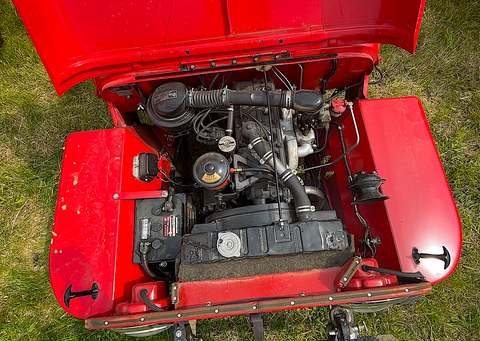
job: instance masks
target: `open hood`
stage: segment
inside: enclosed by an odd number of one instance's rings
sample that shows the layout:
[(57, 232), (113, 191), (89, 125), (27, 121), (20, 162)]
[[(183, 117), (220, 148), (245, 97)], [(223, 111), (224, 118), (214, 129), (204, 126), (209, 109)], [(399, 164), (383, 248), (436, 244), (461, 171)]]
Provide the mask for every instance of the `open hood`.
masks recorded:
[(55, 88), (60, 95), (76, 84), (87, 79), (108, 74), (136, 70), (140, 71), (153, 68), (157, 71), (178, 71), (182, 63), (186, 65), (194, 61), (270, 53), (274, 53), (369, 43), (383, 43), (396, 45), (414, 53), (425, 0), (310, 0), (306, 1), (290, 0), (241, 0), (204, 0), (185, 2), (161, 0), (114, 1), (83, 0), (48, 0), (42, 1), (14, 0), (15, 5), (47, 70)]

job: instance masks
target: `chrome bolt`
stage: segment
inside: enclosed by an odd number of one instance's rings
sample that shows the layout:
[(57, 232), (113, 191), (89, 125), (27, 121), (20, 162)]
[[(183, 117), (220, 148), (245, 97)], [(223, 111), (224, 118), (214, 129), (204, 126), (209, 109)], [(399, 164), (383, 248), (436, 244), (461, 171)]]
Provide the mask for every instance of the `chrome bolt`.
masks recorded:
[(141, 321), (143, 322), (145, 319), (144, 317), (141, 317), (140, 320)]
[(332, 301), (333, 301), (333, 297), (329, 297), (329, 300)]
[(174, 285), (173, 290), (177, 290), (177, 287), (175, 286)]
[(301, 297), (305, 297), (305, 292), (301, 292), (300, 295)]
[(181, 330), (177, 330), (175, 333), (175, 335), (178, 339), (179, 338), (182, 336), (182, 331)]
[(177, 297), (173, 297), (173, 300), (176, 301), (177, 299)]
[(216, 66), (216, 64), (213, 60), (210, 64), (212, 67)]
[(118, 199), (119, 198), (119, 194), (114, 194), (113, 197), (113, 199)]
[(206, 302), (206, 307), (210, 307), (211, 306), (211, 302)]
[(110, 323), (107, 321), (105, 321), (104, 324), (107, 325)]
[(296, 304), (295, 303), (294, 301), (291, 301), (291, 304), (292, 306)]
[(367, 296), (370, 297), (373, 295), (371, 293), (367, 293)]
[(408, 293), (409, 291), (408, 287), (407, 289), (406, 287), (405, 292)]
[(275, 54), (275, 59), (279, 59), (280, 57), (280, 56), (278, 53), (276, 56)]
[(233, 59), (232, 62), (232, 64), (237, 64), (237, 60), (235, 59)]
[(348, 279), (346, 277), (343, 279), (345, 283), (346, 282), (347, 282)]
[(182, 316), (180, 313), (176, 316), (179, 318)]
[(258, 309), (257, 308), (257, 306), (255, 305), (251, 308), (254, 310)]
[(190, 67), (192, 70), (195, 69), (195, 65), (193, 64), (191, 64)]
[(216, 310), (214, 311), (216, 314), (220, 312), (219, 311), (218, 309), (214, 309)]
[(255, 62), (259, 60), (259, 58), (258, 57), (254, 57), (254, 60)]

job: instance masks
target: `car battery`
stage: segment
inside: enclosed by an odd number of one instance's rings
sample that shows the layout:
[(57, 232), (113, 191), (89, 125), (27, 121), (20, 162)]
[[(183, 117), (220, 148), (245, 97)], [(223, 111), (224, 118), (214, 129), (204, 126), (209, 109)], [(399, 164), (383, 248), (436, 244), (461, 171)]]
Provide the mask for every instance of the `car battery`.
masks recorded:
[(184, 232), (185, 220), (186, 194), (174, 194), (166, 198), (142, 199), (135, 201), (135, 219), (134, 240), (133, 263), (140, 264), (142, 254), (140, 250), (140, 244), (148, 245), (147, 262), (152, 263), (173, 260), (180, 257), (181, 245), (181, 238)]

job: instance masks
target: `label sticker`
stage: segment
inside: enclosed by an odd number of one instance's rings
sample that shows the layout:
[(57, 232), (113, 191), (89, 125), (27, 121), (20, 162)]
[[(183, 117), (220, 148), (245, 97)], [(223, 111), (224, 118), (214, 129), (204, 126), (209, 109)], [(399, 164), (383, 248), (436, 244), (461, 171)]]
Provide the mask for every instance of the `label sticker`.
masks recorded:
[(221, 176), (217, 173), (215, 172), (214, 174), (210, 175), (205, 173), (201, 179), (203, 181), (207, 183), (212, 183), (216, 182), (221, 179)]
[(178, 216), (167, 216), (163, 218), (164, 224), (164, 236), (167, 237), (174, 237), (178, 235), (179, 231), (178, 232), (179, 227), (178, 220)]
[(140, 239), (144, 240), (147, 239), (148, 239), (150, 230), (150, 219), (146, 218), (144, 218), (140, 220), (141, 231), (140, 234)]

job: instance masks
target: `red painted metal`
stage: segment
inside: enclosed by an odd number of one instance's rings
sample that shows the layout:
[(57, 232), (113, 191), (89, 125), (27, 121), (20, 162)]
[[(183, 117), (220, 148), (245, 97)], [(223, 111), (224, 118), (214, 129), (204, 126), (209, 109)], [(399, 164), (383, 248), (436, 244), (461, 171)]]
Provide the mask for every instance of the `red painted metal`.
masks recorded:
[[(131, 314), (143, 309), (132, 297), (132, 286), (150, 281), (137, 265), (132, 264), (134, 202), (133, 197), (163, 196), (165, 185), (158, 180), (148, 183), (139, 183), (131, 174), (133, 157), (139, 153), (158, 150), (162, 143), (171, 143), (166, 135), (148, 127), (137, 127), (72, 134), (66, 145), (50, 259), (51, 280), (55, 294), (66, 311), (77, 317), (106, 316), (115, 312)], [(450, 273), (458, 260), (460, 249), (455, 247), (460, 240), (456, 234), (458, 226), (448, 221), (452, 216), (458, 219), (453, 202), (444, 204), (439, 212), (438, 204), (426, 206), (422, 202), (442, 198), (451, 198), (438, 158), (428, 159), (434, 148), (423, 114), (415, 98), (375, 101), (360, 101), (355, 107), (362, 143), (347, 156), (353, 170), (376, 170), (394, 186), (395, 192), (385, 186), (384, 193), (393, 197), (388, 202), (361, 206), (361, 214), (371, 223), (373, 235), (382, 237), (382, 244), (378, 246), (377, 258), (382, 267), (413, 272), (419, 269), (432, 281), (439, 281)], [(176, 308), (183, 311), (211, 304), (220, 305), (238, 301), (276, 300), (280, 297), (321, 296), (336, 293), (335, 281), (342, 268), (333, 268), (218, 281), (177, 283), (179, 288)], [(402, 257), (408, 258), (408, 254), (397, 253), (404, 243), (413, 243), (405, 248), (416, 246), (422, 251), (429, 239), (416, 237), (420, 231), (427, 234), (445, 237), (434, 241), (448, 247), (452, 255), (452, 266), (437, 277), (422, 264), (408, 267)], [(336, 173), (325, 182), (331, 202), (357, 242), (363, 235), (363, 229), (354, 215), (351, 194), (345, 189), (347, 177), (344, 164), (339, 162), (332, 167)], [(349, 287), (356, 290), (396, 284), (394, 276), (353, 277)], [(96, 300), (86, 297), (73, 299), (69, 309), (61, 301), (67, 286), (74, 283), (73, 291), (89, 289), (94, 281), (101, 289)], [(347, 147), (354, 142), (352, 118), (342, 115)], [(335, 157), (340, 154), (338, 133), (333, 131), (328, 152)], [(406, 200), (414, 206), (422, 204), (418, 215), (413, 215), (413, 208), (406, 211), (399, 207), (395, 213), (396, 205), (404, 205)], [(440, 226), (437, 221), (419, 220), (422, 215), (426, 217), (439, 216), (445, 224)], [(433, 193), (428, 184), (433, 179), (443, 179), (443, 183), (434, 183), (438, 188)], [(169, 161), (163, 158), (159, 165), (169, 171)], [(405, 130), (420, 140), (411, 142), (405, 135)], [(385, 120), (376, 117), (383, 110), (388, 110)], [(411, 190), (417, 180), (421, 183), (412, 196)], [(387, 211), (402, 215), (398, 217), (387, 216)], [(414, 177), (404, 176), (409, 170), (416, 173)], [(408, 237), (392, 237), (404, 231)], [(385, 145), (395, 153), (380, 150)], [(415, 168), (410, 167), (409, 160), (415, 160)], [(394, 164), (395, 168), (385, 168), (389, 164)], [(406, 142), (398, 144), (401, 136)]]
[[(341, 160), (332, 166), (324, 168), (321, 174), (327, 194), (340, 219), (346, 223), (348, 231), (354, 235), (356, 243), (364, 237), (365, 230), (355, 215), (354, 208), (351, 204), (353, 198), (350, 191), (346, 189), (348, 182), (348, 175), (344, 164)], [(377, 259), (381, 267), (396, 270), (400, 270), (389, 220), (384, 204), (379, 202), (360, 206), (359, 211), (371, 226), (372, 235), (381, 239), (382, 244), (377, 247)], [(362, 119), (358, 109), (358, 104), (354, 104), (360, 137), (360, 144), (348, 154), (347, 158), (352, 172), (364, 170), (369, 173), (375, 170), (371, 151)], [(349, 110), (337, 120), (344, 126), (343, 133), (347, 150), (356, 143), (356, 136)], [(338, 130), (332, 126), (330, 139), (324, 155), (330, 155), (332, 161), (342, 154)], [(396, 156), (388, 153), (382, 157), (389, 158)], [(390, 181), (389, 174), (380, 174)], [(334, 172), (330, 177), (326, 178), (327, 172)]]
[[(360, 267), (354, 275), (346, 287), (341, 290), (346, 291), (368, 289), (398, 285), (398, 281), (396, 276), (392, 275), (381, 274), (375, 271), (371, 271), (365, 272)], [(365, 259), (362, 261), (362, 265), (367, 265), (375, 267), (378, 267), (378, 262), (374, 259)]]
[(214, 306), (229, 303), (237, 303), (255, 301), (269, 299), (278, 299), (292, 297), (296, 297), (318, 295), (326, 294), (334, 292), (334, 279), (341, 269), (340, 267), (334, 267), (323, 269), (317, 269), (306, 271), (274, 274), (270, 275), (251, 277), (209, 281), (189, 282), (182, 282), (174, 284), (178, 287), (178, 303), (175, 305), (176, 309), (203, 307), (208, 303)]
[[(319, 91), (323, 89), (323, 79), (332, 69), (332, 59), (337, 60), (337, 69), (326, 85), (326, 89), (341, 88), (354, 84), (360, 83), (365, 79), (365, 75), (370, 73), (378, 57), (380, 47), (379, 43), (369, 45), (362, 45), (293, 52), (289, 55), (296, 62), (276, 60), (275, 62), (280, 64), (279, 68), (289, 79), (298, 81), (300, 69), (296, 63), (302, 59), (305, 76), (302, 83), (303, 88), (315, 89)], [(198, 75), (202, 75), (206, 84), (210, 83), (215, 75), (219, 72), (218, 67), (212, 68), (209, 61), (207, 69), (198, 67), (188, 72), (188, 77), (176, 74), (172, 75), (161, 73), (156, 69), (115, 74), (95, 78), (94, 82), (98, 92), (110, 107), (113, 121), (116, 127), (123, 127), (133, 124), (131, 113), (136, 112), (138, 105), (141, 101), (140, 95), (136, 88), (131, 88), (131, 96), (119, 96), (113, 89), (121, 85), (137, 82), (138, 87), (147, 97), (163, 81), (174, 78), (176, 81), (180, 81), (193, 87), (201, 86)], [(235, 68), (230, 68), (237, 71), (230, 76), (227, 84), (230, 88), (234, 82), (244, 81), (246, 79), (253, 79), (259, 76), (258, 71), (251, 67), (242, 66), (237, 63)], [(282, 88), (282, 84), (271, 71), (266, 74), (275, 81), (277, 87)], [(138, 77), (142, 77), (143, 82), (138, 82)], [(253, 58), (247, 59), (250, 63)], [(271, 60), (275, 57), (270, 55)]]
[[(50, 274), (53, 291), (62, 307), (73, 316), (88, 318), (87, 325), (94, 328), (121, 326), (287, 309), (398, 297), (408, 295), (395, 276), (357, 270), (345, 288), (339, 293), (339, 279), (349, 265), (298, 272), (200, 282), (176, 282), (169, 298), (166, 282), (153, 282), (132, 259), (135, 199), (167, 197), (168, 184), (156, 179), (149, 183), (138, 182), (132, 175), (132, 158), (142, 152), (162, 153), (158, 167), (171, 174), (175, 137), (157, 127), (139, 125), (138, 104), (163, 82), (172, 78), (194, 88), (202, 85), (199, 74), (207, 86), (217, 73), (235, 71), (227, 84), (259, 77), (254, 65), (276, 64), (286, 76), (301, 87), (319, 91), (362, 84), (349, 90), (349, 99), (367, 98), (369, 75), (379, 60), (380, 43), (390, 43), (414, 52), (424, 4), (424, 0), (310, 1), (296, 2), (215, 0), (184, 3), (159, 0), (84, 2), (65, 0), (38, 3), (26, 0), (13, 0), (59, 95), (81, 81), (94, 77), (96, 94), (108, 104), (116, 129), (71, 134), (66, 143), (50, 252)], [(362, 260), (365, 264), (409, 272), (421, 271), (432, 284), (451, 275), (458, 261), (461, 249), (461, 231), (457, 212), (420, 103), (414, 98), (359, 100), (354, 105), (361, 141), (347, 157), (352, 171), (375, 171), (388, 180), (381, 188), (390, 200), (358, 207), (371, 227), (372, 235), (381, 239), (375, 259)], [(365, 231), (355, 214), (344, 163), (340, 161), (320, 172), (330, 202), (357, 245)], [(442, 253), (442, 245), (449, 249), (452, 264), (444, 271), (442, 261), (423, 258), (418, 266), (412, 259), (413, 246), (423, 253)], [(63, 301), (65, 290), (72, 284), (72, 291), (89, 290), (94, 282), (100, 287), (97, 299), (87, 296), (72, 299), (68, 309)], [(348, 110), (334, 121), (342, 125), (347, 148), (356, 141), (352, 119)], [(338, 130), (333, 128), (324, 154), (336, 159), (342, 153)], [(175, 304), (175, 312), (152, 313), (138, 294), (147, 288), (149, 298), (162, 309)], [(332, 102), (334, 113), (338, 114), (346, 108), (345, 101)], [(430, 284), (419, 284), (418, 295), (430, 291)], [(304, 66), (304, 79), (300, 82), (298, 62)], [(333, 67), (333, 59), (337, 66), (336, 72), (325, 82)], [(283, 85), (269, 72), (279, 88)], [(222, 307), (220, 312), (205, 307)]]
[[(371, 226), (372, 234), (381, 238), (382, 244), (377, 246), (378, 251), (376, 258), (381, 267), (411, 272), (421, 271), (431, 283), (435, 283), (444, 280), (453, 272), (459, 259), (461, 250), (461, 226), (455, 204), (421, 105), (417, 97), (359, 101), (355, 106), (361, 139), (360, 144), (347, 157), (352, 173), (364, 170), (368, 173), (375, 171), (388, 181), (382, 186), (383, 194), (391, 197), (387, 201), (359, 206), (359, 211)], [(352, 204), (351, 192), (345, 188), (348, 183), (346, 170), (342, 161), (326, 168), (321, 174), (334, 170), (334, 175), (324, 182), (329, 196), (341, 219), (345, 221), (349, 232), (354, 234), (357, 241), (363, 237), (364, 229), (356, 217)], [(416, 247), (422, 252), (439, 254), (443, 252), (442, 246), (446, 246), (451, 255), (451, 263), (447, 270), (443, 270), (444, 262), (433, 259), (422, 259), (420, 264), (416, 265), (412, 257), (412, 248)], [(351, 115), (341, 123), (346, 127), (343, 131), (347, 148), (355, 143), (355, 136)], [(326, 154), (331, 154), (334, 159), (342, 154), (337, 131), (333, 131)]]
[[(76, 133), (69, 136), (66, 142), (54, 225), (52, 235), (49, 266), (51, 282), (54, 293), (62, 307), (72, 315), (82, 318), (113, 312), (114, 306), (118, 303), (130, 300), (131, 287), (135, 284), (152, 280), (142, 272), (139, 266), (132, 263), (134, 201), (116, 198), (115, 194), (120, 194), (125, 198), (131, 195), (137, 196), (139, 191), (148, 192), (158, 195), (164, 191), (156, 191), (165, 184), (159, 180), (155, 180), (150, 183), (141, 183), (131, 176), (133, 157), (141, 152), (149, 152), (153, 149), (141, 138), (150, 128), (131, 128)], [(94, 282), (99, 285), (99, 295), (95, 301), (89, 296), (72, 299), (68, 309), (63, 302), (63, 295), (69, 285), (73, 284), (72, 291), (89, 290)], [(170, 163), (163, 158), (159, 164), (168, 172)]]
[(123, 302), (116, 305), (115, 310), (115, 315), (125, 315), (143, 313), (147, 312), (151, 310), (144, 302), (139, 292), (144, 289), (148, 291), (147, 296), (157, 307), (166, 310), (171, 306), (171, 300), (168, 294), (167, 282), (149, 282), (135, 285), (132, 289), (132, 300), (128, 302)]
[(233, 58), (243, 57), (250, 59), (257, 53), (277, 54), (283, 51), (296, 51), (370, 43), (384, 43), (397, 45), (413, 53), (415, 47), (425, 0), (384, 1), (370, 0), (361, 2), (352, 0), (330, 1), (288, 1), (280, 3), (272, 0), (261, 2), (249, 0), (240, 2), (228, 0), (202, 1), (185, 3), (160, 0), (122, 1), (44, 1), (14, 0), (15, 5), (58, 93), (62, 94), (72, 86), (84, 80), (108, 74), (157, 68), (161, 73), (182, 71), (181, 62), (186, 66), (217, 60), (230, 65)]
[[(382, 187), (383, 194), (391, 197), (385, 203), (385, 208), (388, 215), (400, 266), (403, 271), (410, 272), (421, 271), (431, 283), (436, 283), (445, 279), (452, 273), (458, 263), (461, 251), (462, 236), (460, 219), (431, 134), (425, 114), (419, 100), (413, 97), (407, 98), (385, 99), (358, 102), (361, 111), (376, 170), (380, 175), (389, 179)], [(412, 249), (416, 246), (423, 253), (443, 254), (442, 245), (447, 248), (451, 256), (451, 265), (445, 270), (443, 261), (432, 259), (422, 259), (420, 264), (416, 265), (412, 258)]]
[(151, 191), (131, 192), (126, 192), (122, 193), (119, 195), (119, 199), (128, 200), (142, 199), (149, 198), (164, 198), (168, 196), (168, 191), (166, 190), (159, 190), (155, 191)]
[(95, 329), (115, 328), (136, 325), (159, 323), (169, 323), (181, 321), (256, 313), (321, 306), (359, 302), (375, 301), (428, 294), (432, 289), (430, 283), (419, 283), (417, 284), (403, 285), (372, 289), (344, 292), (337, 292), (327, 295), (298, 297), (294, 299), (290, 298), (282, 299), (275, 299), (263, 301), (253, 301), (246, 303), (225, 304), (225, 305), (185, 309), (177, 309), (170, 311), (128, 315), (96, 317), (86, 319), (85, 324), (86, 328)]

